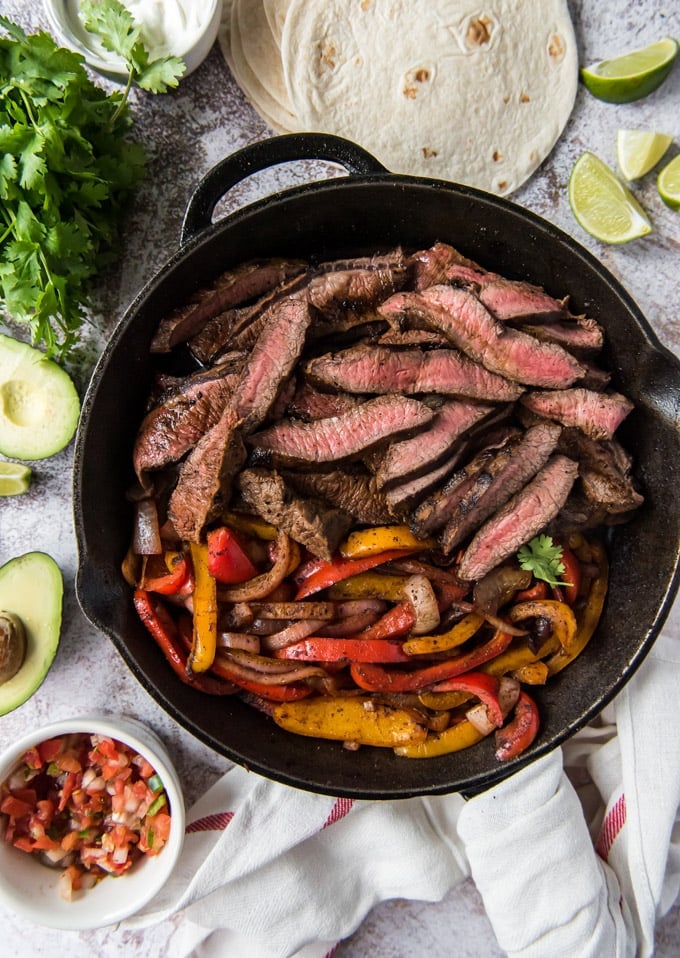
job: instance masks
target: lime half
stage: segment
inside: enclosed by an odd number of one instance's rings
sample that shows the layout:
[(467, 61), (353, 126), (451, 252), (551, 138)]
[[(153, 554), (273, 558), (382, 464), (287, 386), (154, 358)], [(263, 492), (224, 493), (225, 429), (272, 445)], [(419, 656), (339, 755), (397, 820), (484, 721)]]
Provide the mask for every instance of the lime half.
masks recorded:
[(622, 130), (617, 131), (617, 159), (619, 168), (625, 179), (630, 181), (642, 177), (652, 169), (666, 152), (672, 141), (672, 136), (663, 133), (639, 130)]
[(24, 493), (28, 490), (31, 479), (31, 470), (27, 465), (3, 461), (0, 464), (0, 496), (7, 496), (18, 495)]
[(660, 171), (657, 182), (658, 190), (664, 202), (671, 208), (675, 210), (680, 210), (680, 154), (672, 160)]
[(591, 235), (605, 243), (620, 244), (643, 236), (651, 232), (651, 224), (646, 214), (623, 181), (601, 160), (593, 153), (586, 151), (578, 158), (571, 172), (569, 183), (569, 200), (573, 214), (580, 225)]
[(659, 87), (669, 73), (678, 55), (679, 43), (672, 38), (666, 37), (648, 46), (612, 59), (604, 60), (581, 70), (581, 77), (588, 90), (596, 97), (607, 102), (620, 103), (630, 102), (646, 96)]

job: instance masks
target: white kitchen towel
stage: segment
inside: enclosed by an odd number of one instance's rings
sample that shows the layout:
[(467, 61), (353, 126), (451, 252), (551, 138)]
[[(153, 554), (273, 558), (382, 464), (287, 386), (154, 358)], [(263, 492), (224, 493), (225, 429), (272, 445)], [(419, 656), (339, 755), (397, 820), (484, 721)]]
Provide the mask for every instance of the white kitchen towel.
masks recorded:
[(652, 955), (655, 920), (671, 906), (680, 889), (680, 711), (677, 701), (680, 673), (680, 633), (677, 613), (632, 681), (600, 717), (561, 748), (469, 802), (456, 795), (379, 803), (313, 795), (268, 781), (237, 767), (226, 773), (190, 812), (183, 856), (167, 888), (141, 913), (125, 923), (127, 929), (172, 921), (168, 958), (292, 958), (324, 958), (339, 940), (352, 933), (375, 904), (392, 897), (435, 902), (471, 872), (501, 946), (508, 954), (524, 958)]

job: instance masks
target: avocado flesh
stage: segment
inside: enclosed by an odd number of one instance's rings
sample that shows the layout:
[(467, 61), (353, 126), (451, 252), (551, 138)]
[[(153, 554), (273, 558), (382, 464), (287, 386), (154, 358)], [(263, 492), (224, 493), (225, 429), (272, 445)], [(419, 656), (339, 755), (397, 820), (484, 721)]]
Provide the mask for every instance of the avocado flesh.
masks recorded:
[(80, 411), (80, 401), (72, 380), (64, 370), (38, 350), (11, 337), (0, 335), (0, 452), (8, 457), (21, 460), (33, 460), (46, 458), (58, 452), (68, 444), (74, 435)]
[(63, 579), (60, 569), (51, 557), (42, 552), (32, 552), (12, 559), (0, 568), (0, 610), (9, 612), (20, 619), (23, 624), (26, 636), (26, 652), (21, 666), (14, 676), (0, 684), (0, 715), (4, 715), (24, 703), (37, 689), (44, 679), (56, 654), (60, 637), (62, 617)]

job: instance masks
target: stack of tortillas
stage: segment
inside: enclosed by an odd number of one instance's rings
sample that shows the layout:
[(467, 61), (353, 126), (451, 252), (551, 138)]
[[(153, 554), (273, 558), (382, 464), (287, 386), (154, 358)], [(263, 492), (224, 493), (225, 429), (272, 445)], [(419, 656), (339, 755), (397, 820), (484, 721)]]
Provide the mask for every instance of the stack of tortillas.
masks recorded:
[(259, 115), (277, 132), (320, 131), (341, 135), (363, 146), (391, 171), (455, 181), (500, 194), (509, 194), (525, 181), (552, 149), (571, 113), (577, 89), (578, 65), (576, 42), (566, 0), (494, 0), (486, 6), (477, 0), (225, 0), (220, 45), (235, 79)]

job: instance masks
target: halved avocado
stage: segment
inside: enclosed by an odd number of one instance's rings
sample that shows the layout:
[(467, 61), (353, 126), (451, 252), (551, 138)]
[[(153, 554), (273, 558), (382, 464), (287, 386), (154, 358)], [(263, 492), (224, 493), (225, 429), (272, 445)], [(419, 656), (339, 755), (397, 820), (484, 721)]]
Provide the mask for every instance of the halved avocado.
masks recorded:
[(5, 335), (0, 335), (0, 451), (7, 457), (22, 460), (44, 459), (57, 453), (69, 443), (75, 432), (80, 411), (80, 400), (71, 378), (60, 366), (33, 347)]
[[(0, 612), (10, 613), (9, 619), (20, 620), (25, 636), (25, 653), (19, 669), (3, 682), (0, 674), (0, 715), (6, 714), (24, 703), (37, 689), (44, 679), (54, 659), (59, 643), (62, 617), (63, 580), (59, 567), (51, 557), (41, 552), (31, 552), (10, 560), (0, 568)], [(12, 641), (21, 639), (18, 630), (10, 637)], [(6, 660), (11, 661), (13, 656), (8, 655)]]

